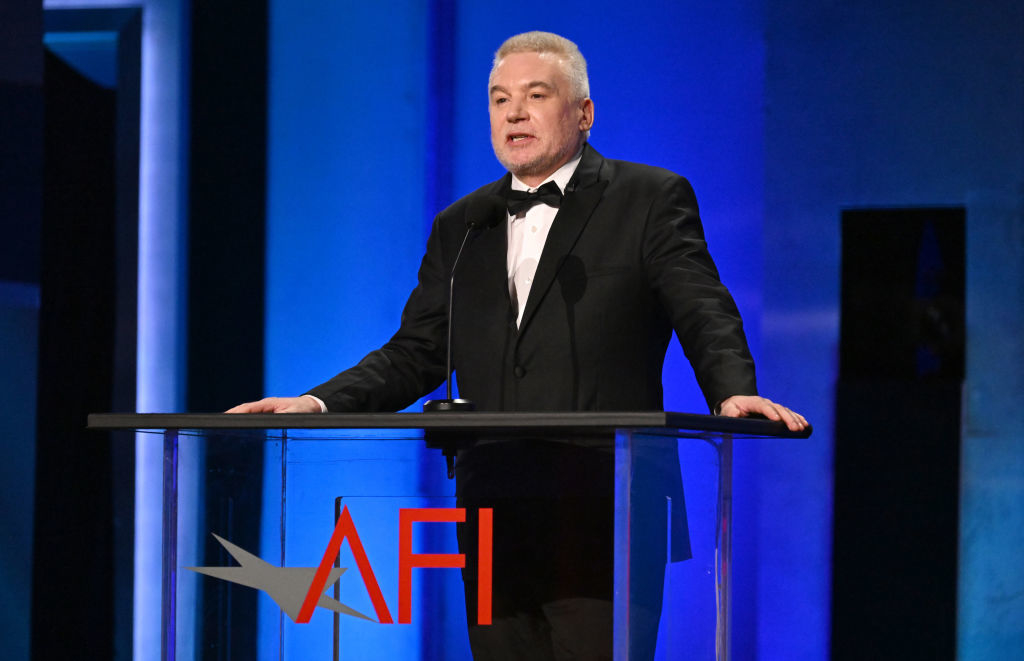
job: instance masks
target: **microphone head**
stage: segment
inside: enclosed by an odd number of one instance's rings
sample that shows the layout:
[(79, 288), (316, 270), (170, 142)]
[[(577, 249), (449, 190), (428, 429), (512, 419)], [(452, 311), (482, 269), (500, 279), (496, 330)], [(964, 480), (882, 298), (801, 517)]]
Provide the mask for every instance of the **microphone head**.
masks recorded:
[(470, 229), (474, 229), (494, 227), (507, 217), (507, 208), (505, 199), (501, 196), (495, 194), (481, 197), (476, 197), (470, 200), (467, 206), (465, 217), (466, 226)]

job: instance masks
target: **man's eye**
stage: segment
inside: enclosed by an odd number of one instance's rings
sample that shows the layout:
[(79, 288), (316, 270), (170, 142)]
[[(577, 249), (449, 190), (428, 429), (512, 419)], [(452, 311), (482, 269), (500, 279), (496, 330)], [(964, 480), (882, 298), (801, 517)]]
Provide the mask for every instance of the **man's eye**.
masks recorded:
[(500, 105), (506, 102), (507, 102), (508, 99), (503, 97), (499, 97), (494, 99), (494, 103), (497, 105)]
[(546, 97), (546, 95), (541, 93), (533, 93), (530, 98), (538, 99), (542, 99)]

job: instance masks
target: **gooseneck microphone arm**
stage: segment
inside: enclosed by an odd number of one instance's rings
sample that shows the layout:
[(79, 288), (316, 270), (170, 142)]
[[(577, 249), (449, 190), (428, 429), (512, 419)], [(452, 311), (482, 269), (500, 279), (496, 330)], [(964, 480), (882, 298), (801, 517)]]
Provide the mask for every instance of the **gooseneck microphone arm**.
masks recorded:
[(457, 253), (450, 273), (448, 306), (447, 325), (446, 358), (446, 400), (452, 401), (452, 381), (451, 377), (452, 373), (452, 339), (454, 292), (455, 271), (462, 253), (472, 231), (480, 226), (478, 223), (467, 223), (467, 230)]
[(424, 403), (424, 412), (461, 411), (471, 411), (475, 409), (475, 404), (467, 399), (452, 399), (452, 381), (453, 367), (452, 363), (454, 303), (454, 286), (457, 266), (471, 234), (475, 230), (484, 229), (496, 226), (507, 217), (506, 202), (501, 196), (491, 195), (472, 199), (467, 206), (465, 218), (467, 229), (452, 265), (449, 280), (448, 310), (446, 352), (446, 400), (430, 400)]

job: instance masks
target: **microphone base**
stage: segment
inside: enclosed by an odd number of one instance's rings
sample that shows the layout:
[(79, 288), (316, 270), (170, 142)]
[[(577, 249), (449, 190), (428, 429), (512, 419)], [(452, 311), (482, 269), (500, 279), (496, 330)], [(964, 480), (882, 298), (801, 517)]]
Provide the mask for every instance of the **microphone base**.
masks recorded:
[(439, 400), (429, 400), (423, 403), (423, 412), (439, 412), (462, 411), (475, 411), (475, 403), (469, 400), (461, 399), (443, 399)]
[[(441, 400), (429, 400), (424, 402), (423, 409), (424, 413), (441, 412), (466, 412), (475, 410), (475, 403), (469, 400), (461, 399), (443, 399)], [(455, 476), (455, 465), (456, 447), (453, 445), (442, 445), (442, 451), (446, 461), (448, 478), (452, 480)], [(428, 448), (431, 444), (428, 441)]]

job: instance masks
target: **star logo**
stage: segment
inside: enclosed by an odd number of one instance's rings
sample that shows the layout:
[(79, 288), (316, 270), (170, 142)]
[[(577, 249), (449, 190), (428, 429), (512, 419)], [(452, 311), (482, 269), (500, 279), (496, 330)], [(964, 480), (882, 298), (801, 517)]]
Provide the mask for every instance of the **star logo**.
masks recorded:
[[(241, 566), (235, 567), (184, 567), (189, 570), (205, 575), (263, 591), (294, 621), (298, 621), (300, 612), (312, 587), (318, 567), (279, 567), (271, 564), (213, 533), (217, 540)], [(339, 580), (348, 568), (331, 568), (315, 606), (370, 621), (377, 621), (321, 592)]]
[[(183, 568), (205, 575), (263, 591), (297, 624), (309, 623), (317, 607), (382, 624), (394, 624), (393, 619), (347, 506), (345, 506), (338, 517), (332, 534), (319, 565), (315, 567), (277, 567), (214, 534), (218, 541), (240, 565), (236, 567), (187, 567)], [(413, 524), (418, 523), (465, 523), (467, 511), (463, 508), (401, 508), (399, 512), (398, 569), (398, 624), (406, 624), (412, 622), (412, 576), (414, 568), (435, 568), (464, 569), (466, 565), (464, 553), (417, 553), (413, 551)], [(478, 513), (477, 624), (491, 625), (493, 516), (492, 508), (479, 508)], [(374, 619), (324, 594), (328, 586), (336, 583), (347, 569), (333, 566), (346, 539), (353, 559), (376, 614)]]

